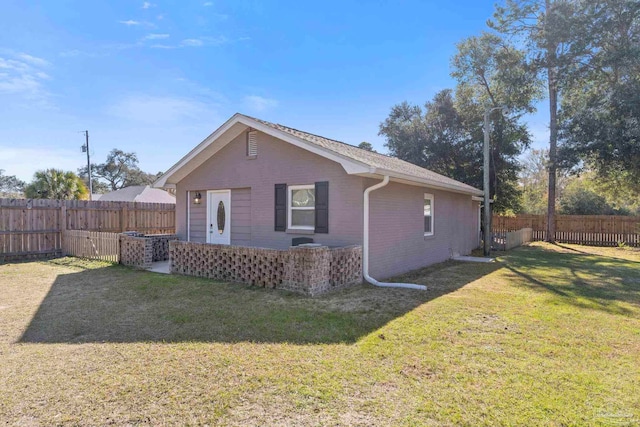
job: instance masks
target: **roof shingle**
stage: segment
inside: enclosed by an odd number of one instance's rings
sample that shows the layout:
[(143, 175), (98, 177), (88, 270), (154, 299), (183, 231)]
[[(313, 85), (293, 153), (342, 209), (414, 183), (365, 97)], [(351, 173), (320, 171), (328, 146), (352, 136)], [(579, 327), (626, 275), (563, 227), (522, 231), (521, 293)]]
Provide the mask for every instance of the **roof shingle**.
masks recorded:
[(372, 167), (427, 180), (447, 186), (459, 188), (461, 190), (477, 193), (482, 191), (471, 186), (400, 159), (382, 154), (365, 150), (355, 146), (342, 142), (306, 132), (283, 125), (273, 123), (260, 119), (244, 115), (245, 117), (282, 132), (286, 133), (330, 151), (338, 155), (346, 157), (368, 165)]

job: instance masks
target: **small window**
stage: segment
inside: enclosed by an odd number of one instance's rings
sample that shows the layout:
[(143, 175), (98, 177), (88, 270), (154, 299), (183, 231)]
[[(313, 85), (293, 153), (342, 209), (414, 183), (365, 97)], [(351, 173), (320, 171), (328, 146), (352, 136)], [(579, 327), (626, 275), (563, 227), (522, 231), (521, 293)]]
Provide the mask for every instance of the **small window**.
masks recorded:
[(247, 148), (246, 152), (248, 157), (255, 158), (257, 155), (257, 131), (249, 131), (247, 134)]
[(426, 193), (424, 195), (424, 236), (430, 236), (434, 234), (434, 195)]
[(289, 209), (288, 222), (288, 228), (293, 229), (301, 229), (314, 230), (315, 226), (315, 185), (298, 185), (296, 186), (289, 186), (288, 209)]

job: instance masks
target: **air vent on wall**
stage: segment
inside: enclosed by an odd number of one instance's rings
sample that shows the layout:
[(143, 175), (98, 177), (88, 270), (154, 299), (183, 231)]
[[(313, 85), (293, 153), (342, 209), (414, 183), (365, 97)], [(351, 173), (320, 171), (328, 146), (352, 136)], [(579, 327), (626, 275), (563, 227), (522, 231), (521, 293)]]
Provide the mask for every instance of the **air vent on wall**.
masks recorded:
[(249, 157), (253, 157), (257, 156), (257, 131), (249, 131), (247, 134), (247, 156)]

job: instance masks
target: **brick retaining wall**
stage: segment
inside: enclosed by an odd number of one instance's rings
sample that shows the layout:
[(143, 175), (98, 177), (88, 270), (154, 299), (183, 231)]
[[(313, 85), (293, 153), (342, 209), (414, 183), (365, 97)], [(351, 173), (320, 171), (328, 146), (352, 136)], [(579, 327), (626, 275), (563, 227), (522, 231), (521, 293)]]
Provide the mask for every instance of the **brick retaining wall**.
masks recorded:
[(202, 277), (225, 281), (245, 283), (257, 286), (290, 290), (308, 295), (317, 295), (333, 289), (353, 285), (362, 281), (361, 273), (362, 249), (359, 245), (341, 248), (315, 247), (298, 246), (285, 250), (197, 243), (173, 240), (169, 242), (169, 248), (172, 273)]

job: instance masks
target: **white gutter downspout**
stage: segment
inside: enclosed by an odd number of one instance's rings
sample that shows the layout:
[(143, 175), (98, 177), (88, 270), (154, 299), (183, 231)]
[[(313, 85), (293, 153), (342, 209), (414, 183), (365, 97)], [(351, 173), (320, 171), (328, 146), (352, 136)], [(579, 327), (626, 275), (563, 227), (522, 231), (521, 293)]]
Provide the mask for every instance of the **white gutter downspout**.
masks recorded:
[(370, 276), (369, 275), (369, 197), (369, 193), (385, 186), (389, 183), (389, 176), (385, 175), (383, 180), (379, 183), (365, 189), (364, 194), (364, 216), (363, 239), (363, 276), (366, 281), (376, 286), (385, 287), (406, 288), (422, 290), (427, 290), (426, 286), (422, 285), (403, 283), (396, 283), (380, 282)]

